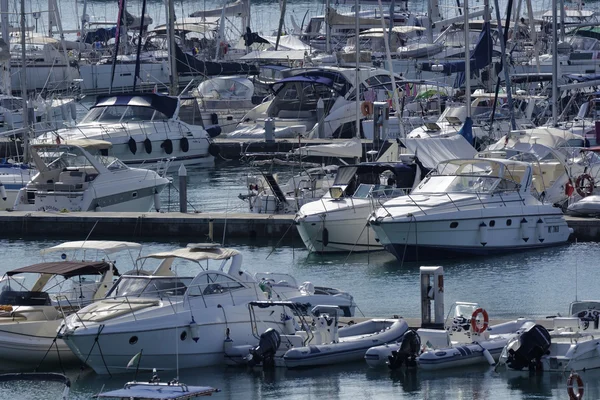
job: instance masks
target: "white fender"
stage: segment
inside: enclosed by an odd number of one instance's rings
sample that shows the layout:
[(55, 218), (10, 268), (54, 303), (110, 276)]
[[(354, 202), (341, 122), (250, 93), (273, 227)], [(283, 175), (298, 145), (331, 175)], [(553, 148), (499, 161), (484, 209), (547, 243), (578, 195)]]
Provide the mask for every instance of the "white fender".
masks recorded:
[(527, 242), (529, 239), (529, 235), (528, 222), (525, 218), (522, 218), (521, 222), (520, 220), (520, 233), (521, 239), (525, 242)]
[(479, 226), (479, 240), (482, 246), (486, 245), (488, 241), (488, 227), (486, 223), (485, 222), (481, 222)]
[(154, 197), (154, 205), (157, 212), (160, 212), (161, 206), (161, 202), (159, 193), (155, 190)]
[(197, 323), (195, 321), (193, 317), (192, 316), (192, 320), (189, 325), (190, 332), (194, 341), (194, 342), (198, 342), (199, 338), (199, 327)]
[(66, 104), (62, 104), (60, 107), (63, 121), (68, 121), (68, 105)]
[(544, 242), (545, 239), (544, 234), (544, 228), (545, 228), (543, 220), (540, 218), (539, 218), (536, 224), (536, 232), (539, 242)]
[(495, 365), (495, 362), (493, 357), (489, 351), (490, 350), (486, 350), (488, 349), (483, 348), (483, 352), (482, 352), (484, 356), (490, 365), (493, 366)]
[(7, 200), (7, 195), (6, 190), (4, 185), (0, 182), (0, 196), (4, 202), (5, 201)]

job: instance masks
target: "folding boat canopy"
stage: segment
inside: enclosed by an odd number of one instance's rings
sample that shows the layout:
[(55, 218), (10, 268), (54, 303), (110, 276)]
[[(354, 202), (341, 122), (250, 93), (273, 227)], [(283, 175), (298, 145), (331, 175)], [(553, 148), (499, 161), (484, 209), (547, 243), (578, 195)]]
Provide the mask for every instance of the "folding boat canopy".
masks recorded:
[(11, 276), (23, 273), (34, 273), (60, 275), (67, 279), (74, 276), (83, 275), (100, 275), (112, 268), (113, 268), (117, 275), (116, 268), (107, 262), (91, 262), (59, 261), (57, 262), (48, 262), (35, 264), (7, 272), (6, 275)]

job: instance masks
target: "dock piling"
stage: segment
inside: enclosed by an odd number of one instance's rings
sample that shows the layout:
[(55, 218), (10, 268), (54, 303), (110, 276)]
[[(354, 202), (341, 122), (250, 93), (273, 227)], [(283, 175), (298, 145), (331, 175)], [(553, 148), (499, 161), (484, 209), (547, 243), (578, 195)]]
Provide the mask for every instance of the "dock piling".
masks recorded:
[(179, 168), (178, 172), (179, 182), (179, 204), (181, 213), (187, 213), (187, 171), (183, 163)]

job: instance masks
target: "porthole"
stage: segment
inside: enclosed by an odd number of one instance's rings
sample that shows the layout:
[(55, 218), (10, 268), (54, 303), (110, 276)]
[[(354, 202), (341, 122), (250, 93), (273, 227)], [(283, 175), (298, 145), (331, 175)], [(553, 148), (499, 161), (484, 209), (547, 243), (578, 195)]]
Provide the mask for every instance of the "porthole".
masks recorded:
[(458, 226), (458, 222), (454, 221), (456, 222), (452, 222), (450, 225), (450, 228), (457, 228)]
[(495, 220), (491, 220), (489, 223), (489, 225), (490, 227), (494, 227), (495, 225)]
[(187, 332), (185, 331), (183, 331), (180, 336), (180, 338), (183, 342), (187, 337)]
[(507, 226), (511, 226), (512, 225), (512, 221), (511, 219), (507, 219), (506, 224)]
[(132, 198), (137, 198), (137, 192), (133, 192), (132, 194)]
[(136, 336), (132, 336), (129, 340), (129, 344), (133, 345), (137, 343), (138, 339), (138, 337)]

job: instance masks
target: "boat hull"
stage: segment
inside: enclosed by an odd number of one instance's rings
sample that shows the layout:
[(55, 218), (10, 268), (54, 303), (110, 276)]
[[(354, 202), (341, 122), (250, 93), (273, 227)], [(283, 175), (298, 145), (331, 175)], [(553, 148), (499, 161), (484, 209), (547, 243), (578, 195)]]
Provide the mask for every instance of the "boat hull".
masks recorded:
[[(89, 329), (84, 333), (76, 331), (63, 335), (65, 342), (77, 357), (99, 374), (126, 373), (129, 361), (137, 354), (142, 352), (139, 362), (139, 369), (175, 370), (179, 368), (190, 368), (203, 367), (224, 364), (224, 344), (226, 337), (226, 329), (230, 328), (230, 337), (237, 345), (254, 344), (256, 339), (251, 332), (251, 326), (247, 309), (240, 311), (245, 314), (243, 319), (238, 318), (229, 308), (227, 312), (228, 322), (214, 321), (212, 323), (198, 324), (200, 340), (194, 342), (189, 325), (170, 327), (123, 332), (105, 332), (99, 329)], [(278, 328), (276, 323), (261, 323), (257, 329)]]
[[(571, 232), (561, 214), (539, 214), (505, 215), (489, 212), (483, 217), (467, 217), (468, 211), (456, 213), (454, 218), (448, 215), (431, 214), (425, 217), (411, 218), (393, 219), (388, 222), (373, 222), (373, 228), (384, 247), (401, 261), (418, 261), (458, 257), (468, 255), (490, 255), (504, 253), (508, 250), (512, 251), (527, 250), (559, 245), (566, 242)], [(523, 219), (525, 227), (520, 227)]]
[(318, 253), (353, 252), (359, 252), (383, 250), (383, 246), (378, 241), (372, 228), (367, 225), (368, 209), (366, 213), (356, 212), (355, 214), (352, 209), (344, 215), (357, 215), (352, 218), (336, 219), (333, 213), (328, 213), (326, 217), (322, 218), (313, 216), (297, 220), (297, 229), (305, 245), (309, 251)]
[[(367, 350), (375, 345), (379, 345), (400, 340), (408, 328), (407, 322), (401, 320), (370, 320), (348, 327), (340, 329), (340, 341), (336, 343), (332, 343), (319, 345), (312, 345), (293, 348), (286, 352), (283, 358), (286, 367), (290, 369), (311, 367), (321, 365), (327, 365), (358, 361), (364, 357)], [(369, 333), (363, 332), (357, 335), (351, 335), (355, 330), (358, 332), (364, 330), (363, 327), (367, 328), (370, 324), (376, 329)], [(381, 326), (384, 329), (377, 329)], [(351, 336), (344, 336), (349, 333)]]
[(53, 321), (36, 321), (5, 323), (0, 324), (0, 364), (2, 369), (34, 368), (40, 365), (45, 367), (78, 363), (78, 359), (62, 339), (56, 339), (56, 333), (62, 320)]

